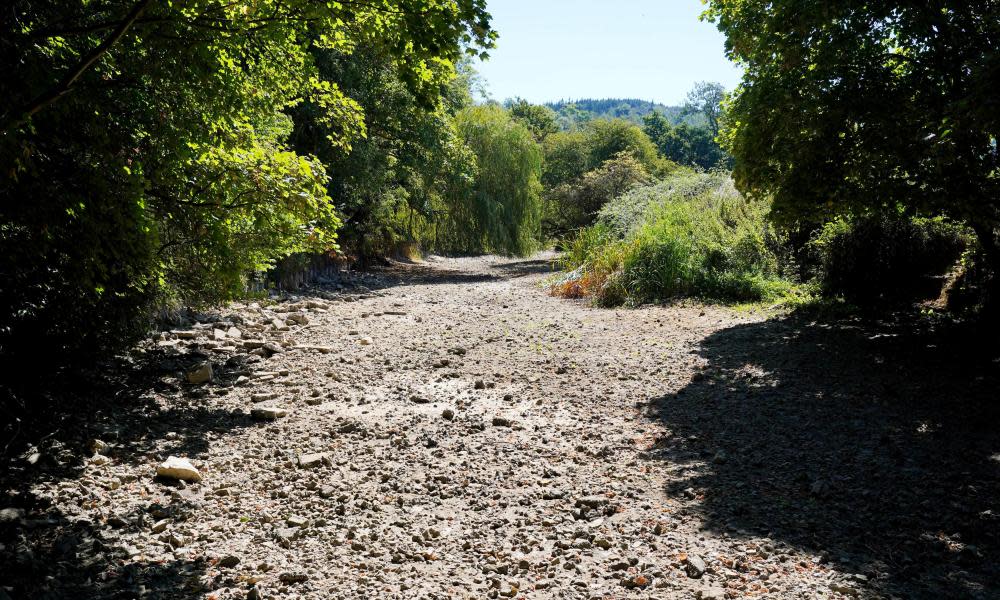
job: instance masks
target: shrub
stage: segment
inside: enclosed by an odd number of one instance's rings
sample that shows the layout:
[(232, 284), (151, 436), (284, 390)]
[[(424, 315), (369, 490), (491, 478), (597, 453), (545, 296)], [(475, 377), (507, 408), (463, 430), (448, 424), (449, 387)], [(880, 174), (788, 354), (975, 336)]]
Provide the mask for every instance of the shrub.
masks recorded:
[(574, 279), (584, 293), (603, 305), (636, 304), (682, 296), (690, 296), (733, 301), (775, 299), (789, 290), (792, 285), (780, 277), (781, 237), (766, 223), (767, 203), (747, 200), (736, 192), (728, 175), (685, 173), (654, 185), (633, 190), (607, 205), (601, 212), (596, 224), (580, 232), (570, 245), (564, 260), (566, 268), (577, 269)]
[(973, 238), (965, 226), (943, 218), (912, 218), (897, 214), (873, 214), (860, 217), (838, 219), (828, 223), (817, 232), (809, 245), (817, 265), (816, 279), (824, 293), (843, 297), (852, 303), (863, 305), (911, 301), (920, 298), (935, 297), (941, 292), (942, 276), (953, 268)]
[(562, 184), (549, 191), (546, 196), (544, 226), (547, 231), (556, 234), (561, 234), (591, 224), (599, 211), (606, 203), (634, 187), (648, 183), (651, 179), (649, 174), (642, 164), (630, 152), (624, 151), (607, 160), (595, 169), (586, 173), (574, 182)]

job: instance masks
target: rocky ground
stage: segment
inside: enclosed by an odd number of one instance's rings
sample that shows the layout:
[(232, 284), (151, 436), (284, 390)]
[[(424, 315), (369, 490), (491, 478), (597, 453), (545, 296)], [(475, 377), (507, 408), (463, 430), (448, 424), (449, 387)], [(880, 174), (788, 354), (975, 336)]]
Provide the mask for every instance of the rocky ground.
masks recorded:
[(997, 365), (987, 352), (956, 354), (959, 341), (939, 331), (895, 323), (817, 320), (691, 304), (608, 311), (546, 294), (549, 256), (527, 260), (492, 258), (433, 259), (356, 275), (280, 301), (236, 306), (158, 335), (133, 356), (128, 386), (102, 386), (106, 373), (93, 374), (93, 390), (103, 390), (99, 408), (8, 458), (0, 499), (0, 598), (27, 598), (707, 598), (998, 597), (1000, 454), (996, 404)]

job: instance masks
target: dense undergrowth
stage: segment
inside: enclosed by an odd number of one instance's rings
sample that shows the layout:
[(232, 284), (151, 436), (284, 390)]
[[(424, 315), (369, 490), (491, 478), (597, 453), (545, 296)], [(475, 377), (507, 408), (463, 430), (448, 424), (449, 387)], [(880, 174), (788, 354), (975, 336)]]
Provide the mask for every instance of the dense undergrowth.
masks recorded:
[(555, 292), (568, 296), (591, 296), (602, 306), (662, 301), (677, 296), (692, 296), (725, 301), (753, 301), (776, 300), (795, 291), (795, 285), (782, 275), (784, 241), (780, 233), (766, 223), (767, 204), (744, 199), (735, 189), (728, 174), (685, 172), (655, 184), (636, 188), (606, 205), (599, 213), (595, 224), (579, 232), (568, 247), (562, 262), (572, 272), (555, 286)]
[(983, 303), (984, 274), (974, 237), (966, 225), (944, 218), (914, 217), (895, 210), (853, 217), (842, 217), (814, 227), (804, 239), (797, 240), (769, 221), (770, 202), (741, 196), (727, 172), (698, 173), (682, 170), (657, 183), (637, 186), (607, 204), (598, 212), (594, 223), (569, 237), (561, 264), (567, 272), (551, 287), (554, 294), (570, 297), (587, 297), (602, 306), (635, 305), (685, 296), (729, 303), (765, 303), (795, 305), (836, 300), (853, 307), (891, 307), (919, 301), (954, 310), (979, 309)]

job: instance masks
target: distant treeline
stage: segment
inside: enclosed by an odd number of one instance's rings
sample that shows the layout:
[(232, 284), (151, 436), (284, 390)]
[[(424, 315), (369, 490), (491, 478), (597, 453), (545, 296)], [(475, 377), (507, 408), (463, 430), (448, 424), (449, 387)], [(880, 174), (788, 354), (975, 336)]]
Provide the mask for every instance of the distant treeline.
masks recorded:
[(557, 113), (560, 126), (564, 129), (571, 129), (583, 122), (596, 119), (608, 119), (621, 118), (642, 126), (645, 117), (656, 111), (665, 116), (672, 125), (683, 123), (696, 127), (708, 125), (705, 118), (699, 114), (687, 112), (684, 106), (671, 106), (656, 102), (632, 98), (615, 98), (595, 99), (588, 98), (572, 100), (565, 99), (544, 104)]

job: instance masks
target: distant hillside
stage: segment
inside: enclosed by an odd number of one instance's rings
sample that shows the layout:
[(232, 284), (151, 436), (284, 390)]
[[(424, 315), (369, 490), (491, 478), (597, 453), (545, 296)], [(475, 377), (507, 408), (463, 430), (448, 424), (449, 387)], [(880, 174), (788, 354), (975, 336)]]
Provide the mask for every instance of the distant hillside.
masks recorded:
[(701, 115), (682, 116), (682, 106), (670, 106), (650, 101), (630, 98), (609, 98), (607, 99), (590, 99), (562, 100), (545, 104), (558, 113), (560, 126), (564, 129), (572, 129), (580, 123), (590, 120), (603, 118), (607, 119), (620, 118), (642, 125), (644, 116), (655, 110), (662, 112), (673, 125), (683, 121), (693, 125), (704, 125)]

